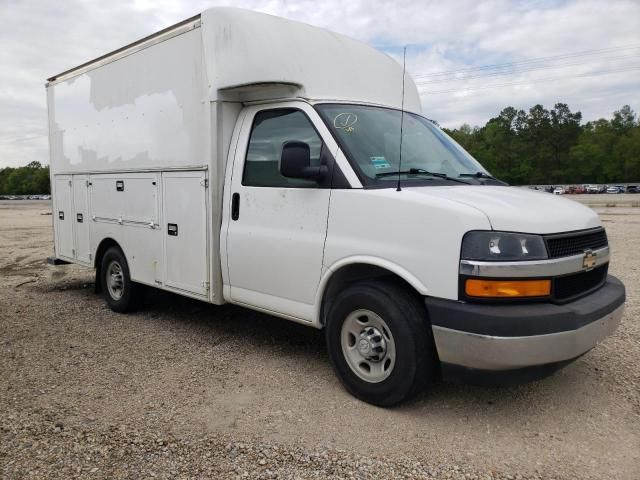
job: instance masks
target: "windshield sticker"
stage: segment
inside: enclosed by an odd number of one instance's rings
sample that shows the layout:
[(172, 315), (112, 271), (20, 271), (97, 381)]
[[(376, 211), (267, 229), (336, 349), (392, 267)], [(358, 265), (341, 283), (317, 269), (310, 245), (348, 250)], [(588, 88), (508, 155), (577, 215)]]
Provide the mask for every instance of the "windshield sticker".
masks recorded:
[(339, 114), (334, 117), (333, 124), (336, 129), (343, 129), (345, 132), (350, 133), (354, 131), (354, 126), (358, 120), (357, 115), (348, 112), (344, 112)]
[(379, 156), (372, 156), (374, 157), (369, 157), (371, 162), (375, 169), (377, 169), (390, 168), (391, 166), (388, 162), (385, 157)]

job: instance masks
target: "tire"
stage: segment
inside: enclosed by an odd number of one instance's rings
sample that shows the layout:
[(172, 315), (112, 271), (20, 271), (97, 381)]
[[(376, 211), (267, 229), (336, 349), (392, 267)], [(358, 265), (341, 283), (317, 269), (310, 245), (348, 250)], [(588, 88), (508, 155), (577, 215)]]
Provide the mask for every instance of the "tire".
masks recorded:
[(411, 292), (395, 283), (383, 281), (369, 281), (350, 286), (339, 294), (330, 304), (325, 332), (328, 351), (333, 368), (346, 389), (357, 398), (371, 404), (383, 407), (390, 407), (408, 399), (425, 388), (433, 379), (437, 369), (438, 361), (430, 325), (425, 308)]
[(126, 259), (121, 249), (117, 247), (111, 247), (105, 253), (102, 259), (100, 272), (102, 288), (106, 302), (113, 311), (120, 313), (124, 313), (134, 311), (138, 306), (140, 301), (141, 291), (140, 286), (132, 281)]

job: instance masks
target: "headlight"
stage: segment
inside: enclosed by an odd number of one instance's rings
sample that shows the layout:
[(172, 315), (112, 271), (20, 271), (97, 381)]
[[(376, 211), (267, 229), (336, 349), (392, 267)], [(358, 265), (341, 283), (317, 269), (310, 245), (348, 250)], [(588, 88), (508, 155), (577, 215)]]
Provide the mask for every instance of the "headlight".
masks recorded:
[(547, 259), (548, 257), (544, 241), (541, 236), (524, 234), (484, 231), (474, 231), (466, 234), (462, 243), (462, 259), (471, 260), (498, 261), (518, 261)]

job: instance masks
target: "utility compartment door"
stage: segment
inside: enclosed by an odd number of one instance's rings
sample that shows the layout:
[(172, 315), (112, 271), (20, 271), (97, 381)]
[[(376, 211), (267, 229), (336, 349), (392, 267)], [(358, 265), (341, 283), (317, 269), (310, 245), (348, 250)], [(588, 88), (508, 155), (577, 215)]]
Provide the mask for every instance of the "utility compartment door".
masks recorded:
[(57, 175), (55, 178), (55, 186), (54, 199), (55, 211), (53, 212), (55, 225), (56, 249), (56, 255), (59, 257), (74, 258), (73, 217), (72, 198), (72, 177), (69, 175)]
[(91, 201), (92, 215), (97, 222), (116, 222), (122, 225), (136, 225), (148, 227), (157, 223), (157, 182), (158, 178), (156, 173), (118, 173), (114, 174), (99, 174), (91, 176)]
[(202, 171), (188, 171), (184, 172), (162, 172), (163, 192), (163, 217), (165, 281), (166, 286), (204, 296), (208, 293), (209, 258), (207, 246), (207, 217), (206, 173)]
[(75, 258), (79, 261), (85, 263), (90, 263), (91, 259), (89, 227), (88, 183), (90, 178), (86, 175), (73, 175), (72, 185), (73, 195), (73, 203), (74, 209), (72, 223), (74, 225), (75, 253)]
[(131, 277), (134, 281), (149, 285), (164, 285), (164, 267), (162, 263), (164, 243), (162, 225), (160, 218), (161, 174), (156, 172), (115, 172), (117, 173), (94, 174), (89, 178), (90, 234), (92, 249), (94, 253), (103, 238), (113, 239), (120, 245), (126, 256)]

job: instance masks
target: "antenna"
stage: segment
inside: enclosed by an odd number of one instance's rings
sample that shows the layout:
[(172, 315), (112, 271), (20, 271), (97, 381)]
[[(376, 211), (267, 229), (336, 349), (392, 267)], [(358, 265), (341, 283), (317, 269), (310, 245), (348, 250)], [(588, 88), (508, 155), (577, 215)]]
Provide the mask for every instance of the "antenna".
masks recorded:
[(401, 191), (401, 177), (402, 153), (403, 131), (404, 109), (405, 87), (406, 58), (406, 45), (403, 50), (403, 62), (402, 85), (401, 114), (400, 136), (399, 149), (399, 159), (398, 174), (397, 187), (396, 191)]

